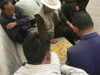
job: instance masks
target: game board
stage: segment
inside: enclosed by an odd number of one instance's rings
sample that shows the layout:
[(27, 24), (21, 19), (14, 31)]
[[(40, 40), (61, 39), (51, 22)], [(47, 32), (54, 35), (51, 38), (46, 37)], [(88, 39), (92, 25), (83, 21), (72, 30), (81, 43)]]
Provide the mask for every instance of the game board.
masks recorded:
[(67, 49), (73, 45), (68, 41), (66, 40), (63, 41), (54, 46), (50, 48), (53, 52), (57, 53), (58, 56), (60, 61), (61, 61), (67, 58), (66, 53), (67, 53)]

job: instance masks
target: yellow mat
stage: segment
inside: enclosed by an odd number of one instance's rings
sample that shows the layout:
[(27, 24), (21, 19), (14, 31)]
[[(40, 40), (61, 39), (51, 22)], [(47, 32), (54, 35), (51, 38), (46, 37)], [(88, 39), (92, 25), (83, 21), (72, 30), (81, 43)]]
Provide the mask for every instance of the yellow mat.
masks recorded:
[(73, 45), (68, 41), (66, 40), (63, 41), (54, 46), (50, 48), (53, 52), (57, 53), (58, 56), (60, 61), (61, 61), (67, 58), (66, 53), (67, 55), (67, 49)]

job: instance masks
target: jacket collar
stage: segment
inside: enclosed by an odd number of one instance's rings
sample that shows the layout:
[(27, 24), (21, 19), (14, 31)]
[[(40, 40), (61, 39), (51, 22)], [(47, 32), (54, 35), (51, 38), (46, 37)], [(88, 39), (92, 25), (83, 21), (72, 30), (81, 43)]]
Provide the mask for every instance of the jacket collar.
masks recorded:
[(84, 35), (81, 37), (81, 40), (86, 40), (92, 38), (99, 36), (100, 35), (96, 32), (92, 32), (92, 33)]

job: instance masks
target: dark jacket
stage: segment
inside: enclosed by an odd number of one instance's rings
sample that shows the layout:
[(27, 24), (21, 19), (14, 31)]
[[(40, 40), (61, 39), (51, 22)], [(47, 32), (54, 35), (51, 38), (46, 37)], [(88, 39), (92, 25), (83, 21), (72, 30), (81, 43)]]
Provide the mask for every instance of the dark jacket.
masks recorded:
[(80, 9), (80, 11), (83, 10), (85, 10), (86, 7), (89, 1), (90, 0), (77, 0), (77, 3)]
[(67, 59), (66, 64), (68, 64), (68, 65), (83, 69), (84, 70), (90, 75), (100, 75), (100, 34), (99, 36), (97, 32), (95, 32), (85, 35), (84, 34), (81, 38), (81, 40), (78, 44), (73, 46), (68, 49), (67, 55)]
[[(20, 26), (27, 25), (28, 25), (29, 21), (28, 17), (26, 15), (22, 10), (22, 9), (15, 5), (14, 6), (15, 10), (14, 14), (15, 13), (17, 19), (10, 18), (10, 17), (5, 14), (6, 13), (1, 12), (0, 18), (0, 22), (2, 26), (10, 38), (11, 36), (12, 40), (13, 38), (14, 40), (17, 35), (19, 31), (20, 27)], [(17, 24), (14, 28), (10, 30), (9, 29), (8, 30), (6, 26), (10, 23), (12, 22), (16, 22)]]
[(77, 1), (77, 5), (79, 6), (80, 10), (81, 12), (81, 10), (85, 10), (86, 7), (89, 1), (90, 0), (63, 0), (66, 2), (73, 2)]

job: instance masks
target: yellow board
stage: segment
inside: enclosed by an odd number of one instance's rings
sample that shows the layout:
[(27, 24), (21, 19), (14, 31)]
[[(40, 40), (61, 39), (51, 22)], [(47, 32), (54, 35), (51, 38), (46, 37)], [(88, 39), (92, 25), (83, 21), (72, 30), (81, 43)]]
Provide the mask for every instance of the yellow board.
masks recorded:
[(50, 48), (53, 52), (57, 53), (58, 56), (60, 61), (61, 61), (67, 58), (66, 53), (67, 53), (67, 49), (73, 45), (68, 41), (66, 40), (63, 41), (54, 46)]

